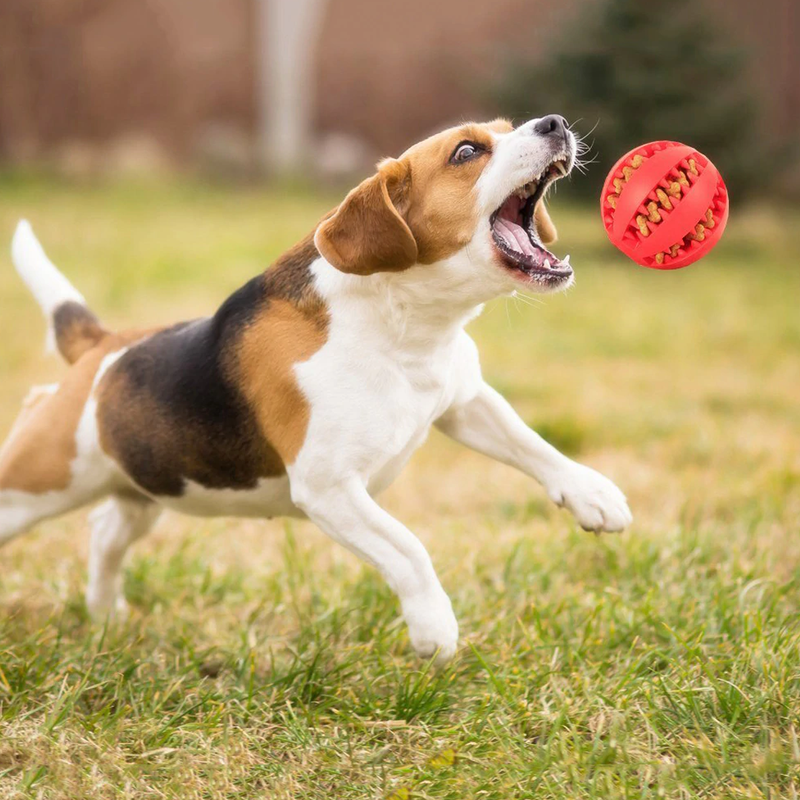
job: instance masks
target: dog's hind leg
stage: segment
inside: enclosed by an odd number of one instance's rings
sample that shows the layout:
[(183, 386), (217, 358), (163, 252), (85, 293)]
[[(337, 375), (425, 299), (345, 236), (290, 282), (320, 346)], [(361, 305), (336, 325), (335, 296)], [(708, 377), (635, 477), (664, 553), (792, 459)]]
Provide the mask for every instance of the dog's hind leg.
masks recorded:
[(24, 498), (17, 493), (0, 491), (0, 547), (20, 535), (24, 533), (42, 518), (35, 510), (32, 503), (26, 502)]
[(101, 620), (110, 617), (122, 618), (127, 614), (127, 604), (123, 594), (121, 569), (128, 547), (151, 531), (160, 513), (160, 507), (144, 496), (113, 496), (95, 509), (90, 516), (92, 531), (89, 562), (89, 581), (86, 594), (87, 608), (94, 619)]
[(51, 492), (44, 494), (33, 494), (17, 490), (0, 488), (0, 546), (23, 534), (39, 523), (51, 518), (59, 516), (88, 504), (105, 494), (103, 487), (99, 485), (58, 492)]
[(102, 350), (88, 355), (68, 373), (60, 385), (34, 388), (24, 403), (21, 412), (0, 452), (0, 546), (20, 535), (39, 522), (62, 514), (92, 502), (110, 493), (119, 483), (119, 475), (112, 462), (100, 451), (95, 414), (96, 405), (89, 397), (93, 381), (103, 356)]

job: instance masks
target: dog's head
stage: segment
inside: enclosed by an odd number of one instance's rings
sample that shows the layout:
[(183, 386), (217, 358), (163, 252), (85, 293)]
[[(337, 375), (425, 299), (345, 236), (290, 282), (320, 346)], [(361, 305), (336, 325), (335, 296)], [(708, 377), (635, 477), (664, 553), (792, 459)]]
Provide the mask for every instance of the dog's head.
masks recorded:
[(569, 173), (575, 161), (576, 141), (562, 116), (550, 115), (513, 128), (505, 119), (483, 124), (465, 124), (445, 131), (416, 144), (397, 159), (387, 159), (378, 164), (377, 173), (352, 190), (338, 208), (318, 226), (314, 242), (323, 257), (340, 271), (361, 275), (404, 272), (423, 282), (433, 268), (463, 285), (465, 280), (474, 281), (479, 293), (486, 298), (522, 288), (543, 292), (566, 288), (572, 281), (572, 268), (543, 247), (556, 239), (556, 230), (544, 206), (545, 192), (553, 182)]

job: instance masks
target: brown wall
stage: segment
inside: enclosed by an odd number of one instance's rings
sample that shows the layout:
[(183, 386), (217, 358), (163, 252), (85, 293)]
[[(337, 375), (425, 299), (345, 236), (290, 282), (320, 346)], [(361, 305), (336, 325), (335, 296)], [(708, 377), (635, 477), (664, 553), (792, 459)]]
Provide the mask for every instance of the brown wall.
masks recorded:
[(152, 134), (178, 154), (190, 146), (193, 129), (205, 119), (233, 118), (250, 127), (253, 120), (253, 93), (250, 0), (1, 0), (0, 5), (0, 149), (8, 153), (42, 150), (67, 140), (103, 141), (132, 131)]
[(800, 133), (800, 0), (713, 0), (718, 10), (720, 18), (737, 37), (743, 49), (750, 55), (754, 81), (761, 89), (769, 114), (771, 123)]
[[(208, 121), (228, 121), (250, 132), (255, 120), (253, 72), (254, 54), (252, 0), (1, 0), (0, 5), (0, 154), (13, 158), (35, 157), (66, 141), (108, 141), (131, 131), (152, 134), (177, 157), (190, 153), (199, 128)], [(481, 116), (480, 92), (511, 51), (541, 54), (558, 26), (593, 0), (403, 0), (330, 0), (317, 64), (319, 129), (358, 134), (381, 153), (393, 153), (434, 127), (464, 117)], [(800, 132), (800, 1), (790, 0), (715, 0), (723, 20), (741, 32), (742, 43), (754, 53), (754, 76), (769, 101), (769, 124)]]
[(480, 98), (504, 62), (514, 52), (536, 53), (546, 47), (547, 39), (583, 0), (496, 0), (470, 3), (463, 0), (404, 0), (401, 14), (395, 13), (399, 5), (393, 0), (331, 0), (322, 40), (319, 68), (319, 114), (322, 128), (352, 131), (370, 139), (380, 150), (391, 154), (440, 124), (482, 115)]

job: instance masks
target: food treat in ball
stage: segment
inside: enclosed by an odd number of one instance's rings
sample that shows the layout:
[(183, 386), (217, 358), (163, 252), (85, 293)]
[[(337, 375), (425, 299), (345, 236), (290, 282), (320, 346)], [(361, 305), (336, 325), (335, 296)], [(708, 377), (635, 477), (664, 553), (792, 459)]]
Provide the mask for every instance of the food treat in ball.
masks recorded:
[(675, 142), (659, 141), (640, 146), (623, 156), (609, 173), (601, 193), (601, 214), (606, 231), (613, 244), (637, 263), (646, 267), (667, 270), (685, 267), (707, 254), (718, 242), (726, 225), (729, 211), (728, 194), (723, 179), (711, 161), (692, 147)]

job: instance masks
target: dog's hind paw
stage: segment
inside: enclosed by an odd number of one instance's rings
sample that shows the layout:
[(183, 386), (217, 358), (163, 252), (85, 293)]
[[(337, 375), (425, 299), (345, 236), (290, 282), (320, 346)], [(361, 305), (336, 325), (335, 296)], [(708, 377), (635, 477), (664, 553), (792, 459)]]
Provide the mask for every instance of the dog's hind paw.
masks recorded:
[(437, 665), (441, 665), (451, 660), (457, 651), (459, 630), (457, 621), (453, 612), (451, 603), (445, 592), (436, 592), (433, 597), (427, 594), (407, 599), (403, 602), (403, 613), (408, 627), (411, 644), (418, 656), (424, 659), (434, 658)]

